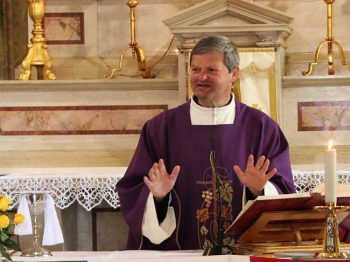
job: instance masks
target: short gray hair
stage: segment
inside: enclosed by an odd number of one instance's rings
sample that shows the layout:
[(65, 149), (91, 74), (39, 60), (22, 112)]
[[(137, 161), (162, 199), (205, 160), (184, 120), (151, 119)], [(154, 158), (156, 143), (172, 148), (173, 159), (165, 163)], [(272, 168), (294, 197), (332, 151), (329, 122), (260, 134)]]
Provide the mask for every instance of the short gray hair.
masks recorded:
[(230, 38), (223, 36), (210, 36), (201, 39), (195, 46), (192, 50), (190, 56), (190, 66), (192, 63), (192, 59), (193, 55), (199, 55), (208, 53), (213, 52), (218, 52), (224, 54), (224, 64), (227, 68), (229, 72), (232, 72), (234, 69), (239, 68), (240, 57), (236, 46)]

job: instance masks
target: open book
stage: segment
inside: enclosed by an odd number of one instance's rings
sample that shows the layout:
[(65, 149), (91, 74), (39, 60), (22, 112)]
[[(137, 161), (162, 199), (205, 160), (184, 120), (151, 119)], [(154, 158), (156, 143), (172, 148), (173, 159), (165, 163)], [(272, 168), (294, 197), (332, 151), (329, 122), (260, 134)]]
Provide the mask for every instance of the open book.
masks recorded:
[[(253, 200), (248, 201), (244, 208), (240, 213), (235, 220), (225, 232), (225, 234), (232, 235), (237, 239), (265, 212), (276, 211), (289, 211), (312, 210), (316, 206), (320, 206), (325, 205), (324, 197), (321, 189), (321, 193), (308, 193), (310, 192), (302, 193), (286, 194), (271, 196), (260, 196)], [(341, 194), (342, 196), (338, 198), (337, 205), (350, 205), (350, 197), (346, 197), (345, 194)], [(347, 190), (347, 195), (350, 196), (350, 191)]]

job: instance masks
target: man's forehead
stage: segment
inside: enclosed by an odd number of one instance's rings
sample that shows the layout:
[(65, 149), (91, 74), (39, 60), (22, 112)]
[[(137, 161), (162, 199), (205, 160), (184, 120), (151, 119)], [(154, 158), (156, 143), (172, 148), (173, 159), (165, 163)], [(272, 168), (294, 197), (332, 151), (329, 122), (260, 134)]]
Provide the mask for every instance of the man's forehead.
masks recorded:
[(192, 56), (191, 66), (205, 66), (216, 65), (216, 66), (220, 65), (224, 65), (224, 58), (222, 53), (214, 52), (216, 53), (210, 52), (212, 53), (196, 54)]

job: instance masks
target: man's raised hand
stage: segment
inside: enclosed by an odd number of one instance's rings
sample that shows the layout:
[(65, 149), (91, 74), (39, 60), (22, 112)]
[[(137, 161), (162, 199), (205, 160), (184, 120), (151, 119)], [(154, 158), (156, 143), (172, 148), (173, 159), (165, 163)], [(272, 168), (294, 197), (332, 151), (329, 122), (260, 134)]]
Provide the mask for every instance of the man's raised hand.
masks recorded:
[(240, 167), (236, 165), (233, 168), (239, 179), (252, 193), (256, 196), (260, 195), (267, 182), (272, 176), (276, 174), (277, 170), (276, 168), (271, 169), (269, 173), (266, 173), (270, 164), (270, 160), (265, 158), (265, 156), (261, 156), (258, 160), (254, 166), (254, 156), (250, 154), (247, 161), (247, 165), (245, 171), (242, 171)]
[(157, 164), (157, 162), (153, 164), (148, 173), (148, 176), (144, 176), (144, 182), (156, 200), (162, 200), (171, 190), (174, 186), (178, 176), (180, 170), (180, 166), (176, 165), (173, 169), (170, 175), (169, 174), (166, 169), (163, 158), (162, 160), (161, 158)]

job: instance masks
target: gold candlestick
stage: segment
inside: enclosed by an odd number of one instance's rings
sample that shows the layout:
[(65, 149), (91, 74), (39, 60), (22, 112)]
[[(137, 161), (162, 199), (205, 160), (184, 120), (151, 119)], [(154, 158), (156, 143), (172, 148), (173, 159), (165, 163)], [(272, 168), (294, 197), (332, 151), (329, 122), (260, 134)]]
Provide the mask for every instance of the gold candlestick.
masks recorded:
[(350, 208), (347, 206), (337, 206), (336, 203), (327, 203), (326, 206), (315, 206), (315, 210), (326, 213), (326, 218), (324, 231), (323, 244), (323, 248), (322, 252), (315, 253), (315, 258), (322, 259), (341, 259), (350, 257), (345, 253), (340, 251), (340, 243), (338, 229), (338, 223), (336, 215), (336, 212), (342, 210), (344, 211)]
[(321, 42), (318, 46), (315, 53), (314, 62), (309, 63), (307, 71), (303, 71), (301, 75), (307, 76), (311, 74), (313, 69), (313, 66), (317, 65), (319, 60), (320, 51), (323, 45), (327, 43), (328, 49), (328, 75), (333, 75), (335, 71), (334, 72), (333, 55), (333, 43), (337, 46), (341, 60), (342, 65), (347, 65), (342, 47), (341, 46), (335, 39), (334, 41), (333, 32), (333, 27), (332, 29), (333, 24), (332, 17), (333, 19), (332, 8), (332, 4), (333, 4), (335, 0), (324, 0), (324, 1), (327, 5), (327, 36), (324, 41)]
[(57, 78), (51, 71), (51, 63), (50, 59), (48, 55), (46, 42), (45, 35), (43, 27), (43, 20), (45, 12), (45, 0), (28, 0), (28, 4), (29, 14), (34, 24), (34, 28), (32, 32), (33, 37), (29, 40), (32, 42), (28, 44), (28, 53), (26, 57), (21, 64), (24, 71), (20, 74), (19, 79), (24, 80), (29, 80), (31, 73), (31, 66), (35, 66), (37, 69), (38, 79), (46, 79), (53, 80)]
[(135, 9), (138, 4), (138, 0), (129, 0), (127, 3), (130, 9), (130, 24), (131, 42), (129, 43), (129, 47), (124, 48), (122, 52), (120, 57), (119, 68), (117, 69), (113, 68), (111, 73), (110, 75), (106, 75), (103, 77), (110, 79), (114, 78), (116, 76), (116, 72), (122, 70), (122, 64), (125, 52), (127, 51), (127, 49), (131, 48), (134, 59), (136, 57), (138, 64), (138, 68), (142, 73), (143, 78), (155, 78), (155, 75), (151, 73), (149, 68), (147, 67), (146, 62), (145, 56), (142, 49), (139, 47), (136, 41), (136, 33), (135, 20), (136, 22), (135, 13)]

